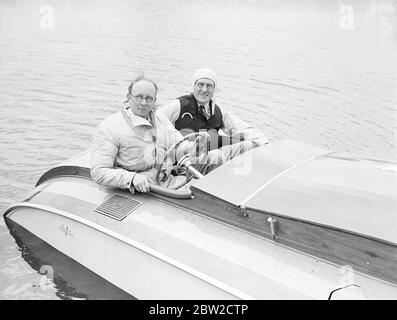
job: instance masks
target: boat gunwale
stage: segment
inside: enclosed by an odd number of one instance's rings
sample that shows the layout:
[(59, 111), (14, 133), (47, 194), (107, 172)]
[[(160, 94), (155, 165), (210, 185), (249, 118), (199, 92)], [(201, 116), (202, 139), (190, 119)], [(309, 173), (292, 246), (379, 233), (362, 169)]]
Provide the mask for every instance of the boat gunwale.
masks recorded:
[(35, 185), (35, 187), (37, 187), (47, 181), (53, 179), (60, 177), (75, 177), (84, 178), (89, 180), (93, 180), (92, 179), (89, 168), (76, 165), (61, 165), (52, 168), (48, 170), (43, 174), (41, 176), (38, 180)]

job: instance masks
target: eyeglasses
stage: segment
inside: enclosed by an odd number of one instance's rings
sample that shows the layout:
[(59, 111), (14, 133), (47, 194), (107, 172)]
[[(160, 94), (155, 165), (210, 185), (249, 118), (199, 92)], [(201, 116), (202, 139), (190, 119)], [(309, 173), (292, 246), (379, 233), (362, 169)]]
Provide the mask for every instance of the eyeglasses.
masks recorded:
[(144, 100), (149, 104), (155, 101), (155, 98), (154, 98), (150, 96), (148, 96), (144, 98), (143, 96), (139, 95), (136, 96), (132, 95), (131, 96), (138, 102), (142, 102)]
[(206, 85), (208, 90), (212, 90), (214, 87), (215, 86), (211, 83), (197, 82), (196, 81), (196, 86), (201, 89)]

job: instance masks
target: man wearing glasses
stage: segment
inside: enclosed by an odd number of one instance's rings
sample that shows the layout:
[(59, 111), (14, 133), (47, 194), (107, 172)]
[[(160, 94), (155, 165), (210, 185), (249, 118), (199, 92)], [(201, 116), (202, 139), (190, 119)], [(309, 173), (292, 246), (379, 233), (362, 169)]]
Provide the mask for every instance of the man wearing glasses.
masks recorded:
[[(165, 115), (183, 135), (193, 132), (206, 131), (211, 135), (211, 150), (208, 155), (210, 165), (209, 168), (212, 169), (230, 159), (244, 152), (261, 145), (268, 143), (268, 139), (260, 132), (256, 130), (249, 124), (236, 116), (226, 109), (219, 107), (214, 101), (214, 94), (217, 87), (217, 78), (214, 71), (206, 68), (196, 70), (194, 74), (193, 79), (193, 93), (188, 95), (181, 96), (158, 110)], [(225, 135), (219, 135), (220, 129)]]
[[(157, 84), (143, 75), (142, 75), (132, 81), (128, 89), (127, 99), (119, 111), (106, 118), (97, 126), (92, 143), (91, 156), (91, 176), (97, 183), (123, 189), (130, 189), (131, 191), (148, 192), (150, 188), (149, 183), (154, 183), (157, 171), (156, 165), (163, 160), (166, 150), (176, 142), (184, 138), (165, 117), (156, 113), (157, 108), (155, 104), (158, 88)], [(209, 136), (198, 136), (194, 142), (183, 141), (176, 150), (174, 157), (177, 160), (186, 154), (198, 150), (204, 150), (208, 144)], [(163, 172), (161, 186), (169, 187), (179, 183), (178, 178), (185, 180), (185, 177), (177, 177)]]

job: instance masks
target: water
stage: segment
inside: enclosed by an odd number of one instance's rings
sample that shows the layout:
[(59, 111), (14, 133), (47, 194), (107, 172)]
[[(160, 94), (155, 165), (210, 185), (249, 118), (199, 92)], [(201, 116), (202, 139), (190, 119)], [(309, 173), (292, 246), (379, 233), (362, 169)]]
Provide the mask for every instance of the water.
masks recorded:
[[(92, 130), (101, 119), (118, 109), (125, 96), (129, 81), (141, 70), (160, 84), (159, 100), (160, 105), (191, 90), (190, 78), (197, 67), (210, 67), (217, 71), (221, 88), (217, 95), (217, 102), (258, 127), (273, 141), (290, 138), (338, 151), (397, 160), (397, 2), (392, 0), (339, 2), (330, 0), (284, 1), (225, 0), (211, 1), (110, 1), (0, 0), (0, 178), (0, 211), (23, 198), (44, 171), (88, 147)], [(32, 285), (40, 275), (22, 256), (26, 257), (1, 219), (0, 227), (0, 299), (104, 298), (93, 295), (85, 286), (80, 295), (74, 295), (57, 284), (43, 290)]]

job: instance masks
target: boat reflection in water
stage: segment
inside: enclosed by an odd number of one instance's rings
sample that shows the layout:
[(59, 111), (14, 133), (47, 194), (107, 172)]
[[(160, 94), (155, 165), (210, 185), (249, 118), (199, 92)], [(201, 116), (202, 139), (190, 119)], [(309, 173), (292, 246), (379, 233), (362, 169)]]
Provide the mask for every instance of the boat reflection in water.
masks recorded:
[(21, 253), (23, 259), (36, 271), (41, 275), (31, 286), (45, 290), (54, 286), (56, 296), (62, 299), (72, 299), (95, 300), (110, 299), (125, 300), (134, 299), (136, 298), (117, 287), (51, 246), (11, 220), (5, 217), (5, 221), (11, 235), (14, 239)]
[[(9, 207), (4, 214), (11, 232), (23, 248), (28, 261), (37, 271), (44, 265), (50, 265), (54, 271), (54, 281), (60, 288), (60, 296), (99, 298), (129, 297), (124, 292), (141, 299), (397, 299), (397, 162), (334, 153), (324, 149), (291, 140), (285, 140), (268, 144), (246, 152), (203, 176), (192, 180), (190, 191), (152, 189), (150, 193), (133, 195), (129, 192), (96, 184), (90, 176), (88, 151), (44, 173), (29, 196), (21, 202)], [(38, 250), (33, 248), (38, 241), (33, 234), (64, 254), (56, 257), (50, 249)], [(106, 279), (103, 292), (90, 285), (99, 277)], [(80, 264), (66, 264), (68, 256)]]

